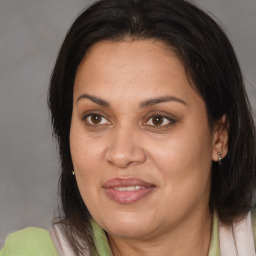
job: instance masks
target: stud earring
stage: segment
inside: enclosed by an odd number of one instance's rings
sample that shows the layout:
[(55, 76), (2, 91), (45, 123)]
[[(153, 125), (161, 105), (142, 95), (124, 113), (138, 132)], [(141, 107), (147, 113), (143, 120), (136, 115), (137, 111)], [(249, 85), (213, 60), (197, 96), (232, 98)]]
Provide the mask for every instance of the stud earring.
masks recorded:
[(72, 173), (73, 177), (75, 174), (75, 172), (73, 170)]
[(220, 156), (222, 156), (220, 152), (216, 153), (218, 154), (218, 160), (220, 166), (222, 163), (222, 157)]

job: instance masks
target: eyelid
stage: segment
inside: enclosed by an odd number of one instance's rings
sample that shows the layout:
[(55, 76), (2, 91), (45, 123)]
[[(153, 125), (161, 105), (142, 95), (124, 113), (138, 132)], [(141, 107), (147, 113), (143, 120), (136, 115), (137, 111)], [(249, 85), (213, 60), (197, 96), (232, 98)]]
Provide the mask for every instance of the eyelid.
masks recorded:
[[(82, 119), (84, 123), (85, 121), (86, 125), (95, 127), (98, 126), (109, 125), (113, 123), (111, 122), (110, 122), (108, 117), (106, 117), (106, 115), (100, 111), (94, 110), (90, 111), (89, 111), (83, 114)], [(106, 119), (108, 123), (100, 124), (91, 124), (88, 122), (86, 122), (86, 119), (90, 116), (95, 115), (93, 114), (98, 115), (105, 119), (105, 121)]]
[[(165, 112), (159, 111), (152, 111), (144, 116), (144, 118), (142, 119), (146, 120), (142, 122), (142, 125), (144, 125), (148, 127), (161, 129), (166, 128), (170, 126), (175, 124), (178, 121), (170, 114)], [(94, 127), (96, 128), (97, 127), (111, 125), (112, 123), (107, 115), (101, 111), (97, 110), (91, 110), (86, 112), (82, 115), (82, 119), (84, 123), (88, 126)], [(94, 114), (100, 116), (108, 122), (101, 124), (93, 124), (85, 120), (90, 116)], [(154, 116), (159, 116), (163, 118), (168, 120), (168, 124), (160, 125), (153, 125), (147, 124), (151, 118), (156, 117)]]
[[(170, 114), (165, 113), (157, 111), (158, 112), (152, 112), (146, 115), (145, 119), (147, 120), (143, 122), (143, 124), (149, 127), (158, 128), (165, 128), (171, 125), (173, 125), (178, 121), (175, 118), (170, 116)], [(169, 122), (168, 124), (162, 125), (156, 126), (158, 125), (149, 125), (145, 124), (152, 118), (156, 116), (161, 116), (163, 118), (168, 120)]]

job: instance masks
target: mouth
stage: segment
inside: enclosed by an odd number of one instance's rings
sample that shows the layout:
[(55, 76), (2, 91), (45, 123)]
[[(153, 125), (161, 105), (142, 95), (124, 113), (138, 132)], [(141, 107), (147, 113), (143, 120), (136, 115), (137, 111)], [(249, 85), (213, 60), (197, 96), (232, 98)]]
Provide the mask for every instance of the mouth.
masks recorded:
[(139, 186), (130, 186), (128, 187), (114, 187), (114, 190), (121, 191), (133, 191), (141, 189), (145, 189), (145, 187)]
[(104, 183), (103, 187), (105, 190), (106, 195), (112, 200), (118, 203), (123, 204), (129, 204), (134, 203), (146, 197), (153, 191), (156, 186), (155, 185), (136, 178), (116, 178), (114, 179), (108, 180), (108, 181)]

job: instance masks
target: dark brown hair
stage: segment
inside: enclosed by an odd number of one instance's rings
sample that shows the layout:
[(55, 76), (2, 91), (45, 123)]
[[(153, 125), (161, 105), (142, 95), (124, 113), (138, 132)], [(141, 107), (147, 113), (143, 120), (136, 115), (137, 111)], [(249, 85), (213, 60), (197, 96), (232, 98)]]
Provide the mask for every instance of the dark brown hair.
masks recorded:
[(75, 243), (74, 236), (79, 236), (82, 241), (93, 244), (90, 236), (89, 213), (79, 193), (75, 179), (72, 175), (73, 166), (70, 151), (69, 138), (72, 109), (73, 86), (77, 68), (90, 47), (97, 42), (102, 40), (121, 41), (128, 37), (133, 40), (148, 39), (155, 39), (163, 42), (173, 50), (184, 65), (189, 79), (193, 82), (195, 89), (205, 101), (209, 120), (211, 125), (226, 113), (229, 139), (228, 145), (229, 151), (222, 163), (221, 168), (216, 163), (212, 163), (212, 177), (210, 207), (216, 209), (221, 220), (227, 223), (247, 213), (252, 207), (252, 198), (255, 187), (256, 171), (256, 163), (255, 159), (256, 151), (255, 127), (253, 121), (250, 106), (247, 98), (239, 65), (231, 44), (224, 32), (211, 17), (187, 1), (177, 0), (102, 0), (97, 2), (84, 11), (75, 21), (68, 32), (60, 50), (53, 72), (50, 84), (48, 101), (52, 116), (53, 130), (59, 144), (59, 148), (61, 164), (60, 190), (63, 213), (62, 221), (65, 225), (69, 239), (78, 255), (84, 245)]

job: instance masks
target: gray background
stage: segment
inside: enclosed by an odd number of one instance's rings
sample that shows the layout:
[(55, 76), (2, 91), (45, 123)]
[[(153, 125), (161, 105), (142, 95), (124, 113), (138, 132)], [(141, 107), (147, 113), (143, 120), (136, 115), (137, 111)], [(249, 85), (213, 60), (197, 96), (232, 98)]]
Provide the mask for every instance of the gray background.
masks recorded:
[[(49, 79), (58, 50), (67, 30), (78, 13), (92, 1), (78, 0), (0, 0), (0, 249), (7, 234), (15, 230), (29, 226), (48, 227), (50, 224), (57, 206), (57, 187), (59, 167), (58, 163), (57, 148), (55, 143), (51, 136), (50, 120), (46, 104), (46, 96)], [(237, 53), (245, 78), (247, 88), (254, 110), (256, 109), (256, 0), (196, 0), (199, 6), (211, 13), (222, 23), (232, 42)]]

